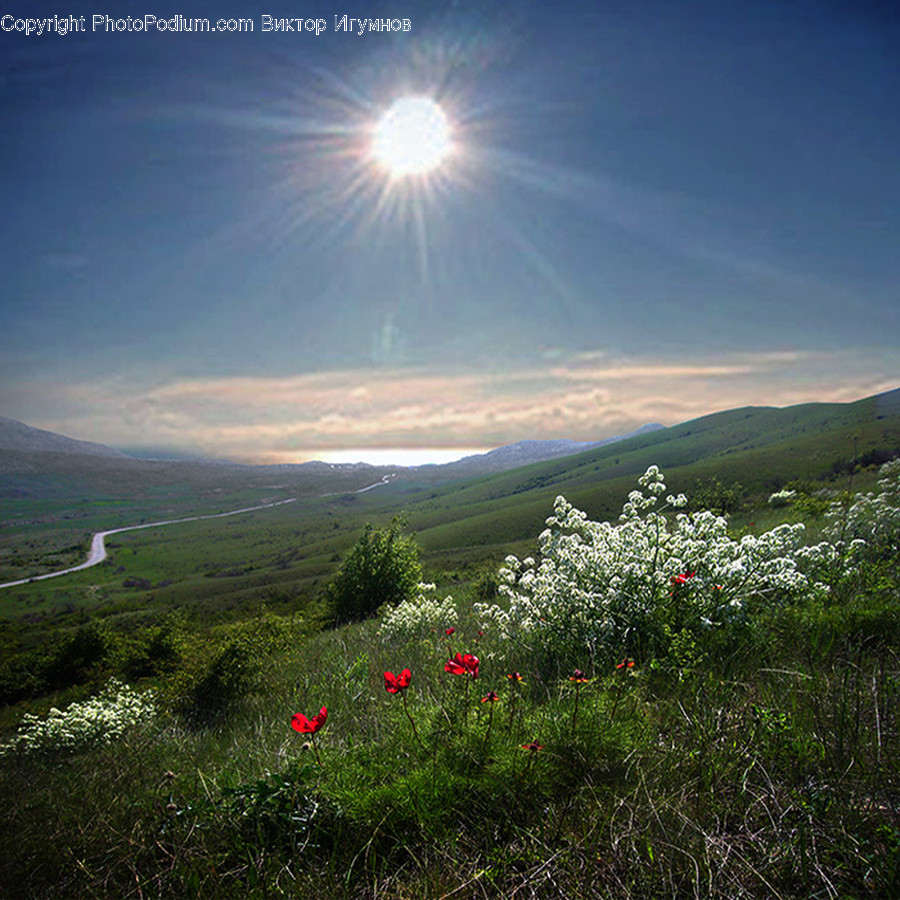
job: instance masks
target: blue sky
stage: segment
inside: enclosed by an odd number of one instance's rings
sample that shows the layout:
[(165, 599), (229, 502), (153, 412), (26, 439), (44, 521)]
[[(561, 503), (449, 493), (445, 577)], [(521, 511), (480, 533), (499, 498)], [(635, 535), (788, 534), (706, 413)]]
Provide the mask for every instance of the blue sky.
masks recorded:
[[(363, 11), (322, 3), (118, 3), (108, 10), (75, 4), (49, 14), (85, 16), (85, 32), (25, 34), (15, 20), (46, 16), (47, 3), (12, 3), (1, 10), (0, 73), (0, 415), (124, 448), (166, 447), (256, 462), (300, 461), (348, 449), (491, 447), (525, 438), (603, 438), (654, 421), (670, 424), (731, 406), (857, 399), (900, 382), (900, 16), (888, 2), (762, 2), (426, 3), (395, 0)], [(450, 120), (454, 152), (427, 177), (391, 178), (371, 158), (372, 129), (393, 100), (408, 95), (433, 97)], [(254, 33), (93, 32), (93, 14), (250, 18)], [(411, 20), (409, 32), (337, 31), (335, 13)], [(263, 15), (324, 19), (323, 34), (263, 32)]]

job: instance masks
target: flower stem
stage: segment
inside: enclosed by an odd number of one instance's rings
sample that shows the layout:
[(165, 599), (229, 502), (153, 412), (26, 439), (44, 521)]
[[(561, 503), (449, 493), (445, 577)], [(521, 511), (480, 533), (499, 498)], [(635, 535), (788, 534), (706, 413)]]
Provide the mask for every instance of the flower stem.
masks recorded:
[(624, 686), (621, 683), (616, 685), (616, 689), (614, 703), (610, 716), (610, 722), (614, 721), (621, 694)]
[(405, 713), (411, 724), (415, 738), (422, 750), (427, 752), (425, 747), (420, 738), (413, 719), (408, 709), (406, 694), (405, 691), (402, 695)]
[(489, 736), (492, 728), (493, 712), (493, 702), (490, 703), (489, 717), (489, 721), (487, 729), (485, 734), (484, 741), (484, 746), (486, 749), (488, 742)]

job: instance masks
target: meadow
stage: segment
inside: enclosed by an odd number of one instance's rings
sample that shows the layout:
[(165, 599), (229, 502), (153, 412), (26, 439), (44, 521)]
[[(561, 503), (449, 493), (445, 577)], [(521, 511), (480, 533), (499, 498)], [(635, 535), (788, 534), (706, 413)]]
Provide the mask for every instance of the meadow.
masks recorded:
[[(1, 497), (0, 570), (5, 580), (83, 560), (91, 531), (296, 497), (295, 503), (236, 516), (113, 535), (106, 563), (92, 569), (7, 590), (0, 595), (0, 792), (5, 806), (0, 895), (31, 897), (891, 897), (900, 894), (900, 820), (898, 816), (898, 465), (880, 467), (900, 449), (900, 420), (891, 407), (860, 404), (731, 411), (565, 459), (449, 483), (430, 470), (414, 470), (377, 491), (353, 493), (371, 480), (371, 471), (339, 472), (337, 484), (246, 469), (234, 481), (200, 468), (182, 477), (80, 471), (74, 496), (62, 476), (15, 486), (31, 495)], [(346, 624), (329, 586), (348, 565), (368, 523), (412, 534), (430, 590), (391, 600), (371, 617)]]
[[(794, 488), (756, 507), (748, 498), (730, 519), (677, 495), (652, 468), (624, 499), (623, 518), (604, 524), (559, 501), (544, 511), (549, 527), (524, 546), (530, 556), (441, 572), (438, 586), (381, 609), (376, 617), (335, 628), (320, 598), (291, 608), (193, 620), (178, 608), (149, 607), (139, 624), (123, 628), (123, 614), (88, 616), (42, 657), (44, 684), (6, 709), (0, 789), (6, 800), (1, 870), (5, 894), (26, 897), (847, 897), (896, 896), (900, 887), (897, 700), (900, 689), (897, 542), (900, 525), (900, 464), (885, 467), (870, 496)], [(286, 542), (268, 517), (242, 523), (194, 523), (144, 537), (154, 549), (118, 547), (115, 562), (135, 556), (135, 570), (162, 576), (153, 566), (165, 557), (178, 578), (197, 567), (193, 543), (206, 545), (208, 570), (239, 569), (264, 548), (274, 561), (303, 545), (300, 532)], [(707, 495), (735, 499), (715, 481)], [(311, 542), (320, 558), (336, 543)], [(286, 507), (266, 515), (296, 515)]]

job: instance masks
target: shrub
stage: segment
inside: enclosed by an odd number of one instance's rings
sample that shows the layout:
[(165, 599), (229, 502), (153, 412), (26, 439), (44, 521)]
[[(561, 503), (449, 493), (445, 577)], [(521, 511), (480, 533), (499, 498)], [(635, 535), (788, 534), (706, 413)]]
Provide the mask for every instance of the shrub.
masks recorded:
[(96, 675), (98, 669), (108, 660), (113, 648), (113, 641), (107, 630), (100, 625), (92, 622), (80, 627), (54, 651), (47, 662), (43, 678), (50, 689), (60, 689), (86, 682)]
[(166, 693), (169, 704), (192, 724), (202, 726), (215, 724), (228, 716), (257, 689), (265, 661), (275, 652), (284, 649), (296, 638), (297, 624), (296, 619), (281, 617), (266, 611), (253, 619), (218, 627), (203, 640), (180, 645), (180, 653), (186, 658), (173, 677), (168, 680)]
[(708, 480), (696, 482), (690, 493), (690, 510), (708, 510), (720, 514), (735, 512), (739, 510), (743, 503), (746, 491), (742, 484), (735, 482), (730, 486), (725, 486), (716, 476)]
[(194, 725), (209, 725), (225, 717), (250, 691), (256, 670), (255, 659), (247, 642), (239, 639), (228, 641), (217, 648), (212, 655), (192, 671), (180, 673), (180, 678), (175, 678), (173, 708)]
[(101, 744), (109, 744), (123, 734), (128, 728), (146, 721), (155, 715), (155, 705), (152, 691), (140, 693), (112, 678), (101, 693), (85, 702), (73, 702), (62, 711), (53, 707), (45, 719), (29, 713), (24, 715), (17, 734), (9, 743), (0, 745), (0, 756), (11, 752), (30, 753), (69, 753), (82, 751)]
[(832, 521), (826, 533), (833, 539), (869, 560), (895, 556), (900, 545), (900, 458), (886, 463), (879, 470), (879, 492), (858, 493), (849, 507), (837, 501), (833, 502), (827, 515)]
[(631, 492), (617, 524), (591, 521), (560, 496), (539, 540), (542, 560), (509, 558), (500, 573), (505, 583), (500, 587), (510, 603), (507, 611), (496, 604), (475, 604), (479, 614), (496, 622), (505, 637), (521, 639), (526, 645), (562, 652), (602, 653), (609, 657), (625, 651), (636, 656), (665, 656), (675, 637), (682, 644), (706, 631), (742, 622), (754, 603), (770, 604), (803, 593), (824, 593), (829, 589), (818, 578), (835, 559), (835, 548), (828, 543), (802, 548), (803, 524), (785, 524), (760, 535), (746, 535), (737, 541), (728, 536), (726, 519), (707, 511), (677, 514), (670, 520), (664, 512), (686, 506), (685, 495), (668, 496), (662, 509), (655, 508), (667, 489), (657, 466), (651, 466), (639, 480), (640, 490)]
[[(452, 596), (447, 596), (442, 602), (426, 596), (423, 590), (416, 598), (402, 601), (395, 607), (389, 607), (384, 611), (381, 627), (381, 633), (386, 639), (403, 642), (426, 636), (431, 632), (438, 631), (442, 634), (445, 628), (457, 626), (458, 614)], [(421, 585), (421, 588), (433, 590), (435, 585)]]
[(413, 598), (421, 579), (421, 567), (419, 561), (419, 549), (413, 538), (402, 534), (399, 521), (395, 518), (387, 529), (378, 529), (368, 524), (362, 536), (344, 561), (337, 575), (326, 590), (326, 598), (334, 619), (338, 623), (361, 620), (374, 615), (383, 604), (397, 604)]
[(472, 590), (472, 594), (475, 600), (484, 601), (493, 600), (498, 596), (499, 592), (500, 581), (496, 571), (493, 569), (485, 569), (478, 573), (473, 583)]
[(119, 651), (121, 669), (127, 677), (136, 679), (155, 676), (173, 671), (179, 662), (181, 654), (182, 628), (169, 624), (164, 624), (143, 629), (129, 640), (122, 642)]

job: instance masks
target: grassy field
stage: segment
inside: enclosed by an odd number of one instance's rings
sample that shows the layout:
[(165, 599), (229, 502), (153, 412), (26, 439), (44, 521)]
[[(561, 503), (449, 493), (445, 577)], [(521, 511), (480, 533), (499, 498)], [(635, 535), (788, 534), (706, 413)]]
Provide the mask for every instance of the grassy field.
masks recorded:
[[(614, 518), (636, 475), (653, 462), (666, 467), (672, 489), (693, 494), (703, 485), (738, 483), (743, 506), (760, 508), (770, 492), (796, 479), (813, 488), (839, 490), (861, 488), (874, 483), (877, 462), (900, 449), (900, 414), (895, 393), (850, 404), (813, 404), (785, 409), (751, 408), (720, 413), (578, 455), (479, 478), (441, 483), (439, 467), (401, 472), (391, 484), (365, 493), (353, 493), (383, 477), (384, 469), (315, 470), (292, 467), (261, 468), (169, 463), (79, 461), (77, 467), (57, 453), (47, 465), (58, 474), (12, 473), (0, 502), (0, 582), (17, 580), (77, 564), (86, 558), (92, 532), (143, 522), (213, 513), (297, 496), (295, 504), (230, 518), (120, 534), (109, 540), (110, 559), (100, 567), (0, 592), (0, 643), (9, 655), (38, 645), (58, 631), (78, 627), (87, 615), (101, 615), (111, 627), (132, 628), (175, 610), (204, 625), (255, 614), (263, 605), (281, 612), (300, 611), (314, 603), (367, 522), (383, 524), (400, 513), (422, 548), (427, 578), (453, 584), (470, 582), (485, 568), (495, 568), (508, 553), (530, 553), (556, 496), (561, 493), (595, 519)], [(759, 515), (743, 513), (739, 507), (731, 510), (734, 528), (747, 527)]]
[[(233, 897), (410, 898), (896, 897), (900, 891), (900, 573), (895, 536), (884, 538), (855, 566), (826, 569), (827, 590), (729, 583), (698, 556), (696, 578), (676, 567), (656, 581), (657, 599), (646, 623), (655, 644), (628, 630), (590, 644), (552, 644), (524, 634), (513, 640), (474, 613), (479, 563), (462, 540), (445, 558), (437, 548), (425, 555), (455, 598), (453, 620), (398, 632), (379, 619), (321, 631), (315, 615), (315, 591), (276, 610), (244, 607), (224, 616), (230, 583), (255, 596), (253, 579), (301, 569), (324, 581), (353, 530), (347, 523), (391, 508), (386, 496), (359, 495), (349, 504), (321, 498), (246, 516), (119, 536), (106, 599), (89, 570), (73, 577), (73, 603), (107, 616), (67, 614), (79, 626), (56, 645), (44, 671), (62, 680), (55, 691), (8, 707), (0, 725), (8, 740), (19, 715), (89, 698), (113, 675), (155, 695), (116, 740), (87, 737), (70, 750), (62, 731), (1, 757), (0, 788), (6, 811), (0, 848), (0, 894), (21, 897)], [(679, 584), (699, 599), (708, 590), (737, 591), (749, 614), (707, 628), (687, 618)], [(750, 499), (731, 521), (732, 535), (762, 536), (779, 522), (804, 518), (790, 507), (754, 506)], [(463, 526), (440, 518), (440, 490), (422, 509), (420, 537)], [(293, 713), (312, 717), (325, 706), (328, 720), (316, 734), (299, 734), (289, 726)], [(478, 656), (477, 679), (446, 665), (454, 654)], [(410, 668), (407, 690), (386, 693), (383, 674)], [(121, 582), (145, 575), (174, 584), (126, 589)], [(209, 616), (200, 622), (184, 615), (209, 603)], [(469, 490), (491, 491), (489, 479)], [(818, 541), (822, 522), (809, 522)]]
[[(0, 591), (0, 734), (9, 740), (23, 715), (86, 700), (113, 676), (156, 693), (157, 714), (113, 743), (72, 754), (6, 755), (0, 765), (0, 788), (7, 810), (0, 895), (35, 897), (413, 897), (898, 896), (900, 885), (897, 700), (900, 685), (897, 545), (852, 578), (834, 576), (831, 599), (801, 597), (763, 608), (742, 629), (670, 634), (623, 677), (611, 652), (563, 653), (504, 639), (474, 619), (473, 602), (493, 597), (506, 554), (533, 555), (556, 496), (563, 494), (595, 520), (615, 520), (637, 476), (653, 462), (665, 466), (669, 490), (703, 498), (705, 505), (727, 512), (730, 537), (755, 539), (784, 522), (804, 521), (811, 544), (824, 537), (827, 503), (876, 486), (879, 462), (900, 451), (900, 416), (892, 395), (855, 404), (730, 411), (565, 459), (462, 481), (442, 482), (437, 470), (400, 472), (390, 485), (357, 494), (385, 472), (367, 469), (322, 473), (168, 464), (107, 469), (94, 460), (75, 473), (18, 474), (0, 499), (0, 581), (29, 577), (84, 561), (93, 531), (297, 498), (294, 503), (249, 513), (112, 535), (107, 562), (85, 571)], [(331, 630), (323, 592), (368, 522), (385, 526), (399, 513), (421, 548), (425, 578), (453, 597), (458, 618), (452, 644), (437, 626), (411, 639), (390, 638), (373, 621)], [(455, 650), (475, 652), (482, 661), (479, 680), (469, 684), (444, 672), (442, 663)], [(329, 722), (314, 747), (288, 727), (292, 712), (314, 714), (324, 704)], [(409, 666), (415, 675), (407, 699), (384, 694), (380, 673)], [(799, 493), (795, 505), (770, 507), (767, 496), (788, 484)], [(568, 680), (575, 666), (590, 671), (583, 688)], [(514, 670), (526, 675), (520, 686), (505, 679)]]

